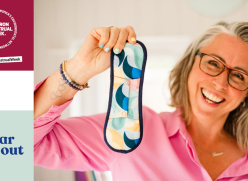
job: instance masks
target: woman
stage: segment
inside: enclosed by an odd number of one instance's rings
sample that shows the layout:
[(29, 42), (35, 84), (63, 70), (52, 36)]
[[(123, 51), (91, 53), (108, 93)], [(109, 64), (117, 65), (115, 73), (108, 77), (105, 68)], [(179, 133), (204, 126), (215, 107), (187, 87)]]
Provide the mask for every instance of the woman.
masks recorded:
[[(177, 108), (175, 112), (171, 113), (165, 112), (158, 114), (147, 107), (143, 107), (144, 135), (141, 143), (135, 151), (127, 154), (123, 154), (111, 151), (106, 145), (102, 135), (106, 113), (91, 116), (73, 117), (63, 120), (59, 119), (61, 113), (71, 102), (77, 91), (73, 89), (64, 82), (58, 70), (53, 74), (35, 86), (34, 105), (34, 115), (35, 119), (34, 126), (34, 155), (35, 165), (41, 166), (52, 169), (71, 170), (96, 170), (100, 171), (111, 170), (113, 175), (113, 180), (123, 181), (164, 180), (204, 181), (217, 180), (248, 180), (248, 96), (248, 23), (244, 22), (228, 24), (223, 22), (211, 27), (202, 34), (189, 46), (181, 60), (170, 74), (170, 87), (172, 99), (171, 105)], [(124, 28), (113, 27), (109, 28), (96, 28), (91, 31), (77, 54), (65, 65), (69, 77), (80, 85), (84, 85), (89, 79), (110, 67), (110, 48), (117, 54), (121, 52), (127, 39), (129, 43), (135, 43), (136, 35), (132, 27), (128, 26)]]

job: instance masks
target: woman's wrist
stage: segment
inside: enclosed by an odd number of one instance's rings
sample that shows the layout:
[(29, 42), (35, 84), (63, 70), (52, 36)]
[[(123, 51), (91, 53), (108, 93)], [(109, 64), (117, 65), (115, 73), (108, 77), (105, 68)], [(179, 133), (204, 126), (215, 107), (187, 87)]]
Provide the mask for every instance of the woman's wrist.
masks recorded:
[(74, 59), (70, 59), (66, 64), (66, 72), (67, 74), (70, 78), (72, 80), (78, 84), (80, 85), (84, 85), (91, 77), (94, 77), (90, 74), (90, 70), (86, 68), (87, 67), (81, 64), (83, 63), (79, 63)]

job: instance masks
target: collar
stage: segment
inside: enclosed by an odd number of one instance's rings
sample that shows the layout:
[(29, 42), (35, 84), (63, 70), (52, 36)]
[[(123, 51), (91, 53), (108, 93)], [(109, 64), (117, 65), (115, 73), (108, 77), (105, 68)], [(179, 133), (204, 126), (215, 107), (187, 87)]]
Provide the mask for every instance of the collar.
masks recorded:
[[(184, 120), (180, 116), (182, 112), (181, 108), (178, 108), (172, 113), (164, 115), (167, 121), (166, 122), (166, 129), (168, 137), (172, 137), (174, 135), (178, 132), (180, 132), (183, 137), (188, 140), (190, 146), (193, 150), (192, 151), (196, 153), (192, 139), (186, 128), (186, 124)], [(219, 175), (218, 179), (229, 177), (235, 177), (244, 175), (248, 174), (248, 151), (246, 155), (246, 156), (235, 161), (223, 172)], [(196, 161), (197, 159), (198, 164), (201, 164), (197, 155), (191, 156), (193, 156)]]
[[(180, 117), (182, 116), (180, 116), (182, 112), (181, 108), (177, 108), (173, 113), (170, 113), (169, 118), (168, 120), (167, 118), (166, 124), (166, 128), (168, 137), (170, 137), (174, 135), (179, 131), (186, 137), (187, 137), (187, 131), (185, 121)], [(166, 117), (168, 116), (167, 114)]]
[[(227, 169), (222, 173), (221, 174), (218, 178), (219, 179), (229, 177), (236, 177), (244, 175), (248, 175), (248, 153), (246, 153), (245, 157), (240, 158), (232, 163), (233, 164), (229, 165), (228, 169)], [(246, 176), (245, 178), (247, 178)]]

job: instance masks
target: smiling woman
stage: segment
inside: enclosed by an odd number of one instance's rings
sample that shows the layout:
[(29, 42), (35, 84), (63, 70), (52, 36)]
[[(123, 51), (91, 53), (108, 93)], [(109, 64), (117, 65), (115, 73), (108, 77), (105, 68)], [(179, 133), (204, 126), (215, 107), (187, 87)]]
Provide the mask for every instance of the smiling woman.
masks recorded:
[[(134, 29), (129, 25), (125, 28), (109, 27), (96, 28), (91, 31), (74, 57), (61, 69), (66, 71), (66, 80), (59, 70), (36, 85), (34, 92), (34, 165), (52, 169), (85, 171), (90, 170), (104, 171), (111, 170), (114, 180), (123, 181), (135, 180), (139, 181), (148, 180), (182, 180), (187, 181), (202, 180), (207, 181), (224, 179), (229, 181), (248, 180), (248, 116), (247, 79), (245, 71), (248, 72), (248, 22), (240, 22), (229, 24), (221, 22), (207, 30), (189, 46), (181, 60), (171, 73), (170, 77), (171, 105), (177, 108), (175, 112), (163, 112), (158, 114), (150, 108), (143, 106), (143, 138), (139, 146), (132, 153), (124, 154), (112, 151), (105, 143), (103, 135), (106, 113), (88, 116), (72, 117), (65, 119), (60, 119), (61, 113), (69, 106), (78, 91), (67, 85), (73, 80), (79, 85), (83, 85), (92, 77), (108, 69), (110, 65), (110, 50), (118, 49), (117, 53), (125, 52), (124, 46), (127, 39), (130, 44), (135, 44), (136, 36)], [(135, 123), (135, 131), (140, 131), (139, 120), (137, 119)], [(119, 123), (108, 120), (112, 127), (118, 127)], [(122, 126), (129, 128), (135, 122), (131, 122)], [(115, 142), (112, 132), (109, 136), (110, 141)], [(60, 93), (55, 97), (50, 96), (56, 92)], [(131, 140), (135, 140), (135, 137), (127, 137)], [(138, 65), (132, 65), (138, 69)], [(120, 146), (119, 151), (124, 149)]]
[[(233, 162), (239, 158), (244, 157), (248, 150), (248, 89), (248, 76), (246, 72), (248, 71), (248, 22), (238, 22), (229, 24), (222, 22), (210, 28), (204, 32), (189, 46), (183, 57), (171, 73), (170, 78), (170, 87), (172, 99), (171, 106), (182, 108), (182, 117), (187, 125), (187, 129), (191, 136), (195, 145), (200, 161), (208, 171), (211, 177), (214, 179)], [(219, 165), (214, 164), (217, 160), (212, 158), (220, 155), (224, 155), (218, 159)]]

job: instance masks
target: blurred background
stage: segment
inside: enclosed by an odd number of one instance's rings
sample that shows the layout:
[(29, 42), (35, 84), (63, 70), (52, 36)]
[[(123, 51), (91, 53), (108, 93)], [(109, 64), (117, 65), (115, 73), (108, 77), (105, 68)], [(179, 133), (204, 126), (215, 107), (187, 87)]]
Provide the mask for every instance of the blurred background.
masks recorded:
[[(111, 26), (122, 27), (129, 25), (133, 27), (137, 35), (137, 39), (145, 44), (148, 53), (143, 90), (143, 105), (147, 106), (157, 112), (170, 112), (175, 110), (167, 105), (170, 101), (170, 95), (168, 87), (168, 77), (170, 72), (181, 57), (187, 47), (194, 38), (210, 26), (220, 21), (232, 22), (235, 21), (248, 21), (248, 1), (244, 0), (146, 0), (87, 0), (34, 0), (34, 83), (36, 84), (57, 70), (62, 61), (72, 58), (84, 41), (89, 32), (94, 28), (99, 27)], [(110, 77), (110, 69), (96, 76), (89, 80), (90, 88), (77, 93), (72, 103), (63, 113), (61, 119), (73, 116), (89, 115), (106, 112), (108, 104)], [(39, 167), (34, 167), (34, 181), (112, 181), (111, 172), (107, 171), (103, 172), (92, 171), (82, 172), (51, 170)]]

